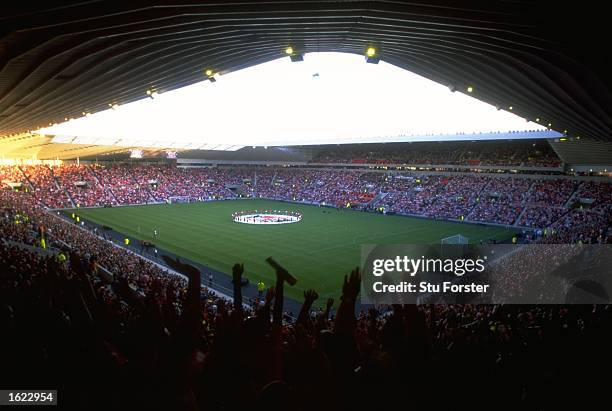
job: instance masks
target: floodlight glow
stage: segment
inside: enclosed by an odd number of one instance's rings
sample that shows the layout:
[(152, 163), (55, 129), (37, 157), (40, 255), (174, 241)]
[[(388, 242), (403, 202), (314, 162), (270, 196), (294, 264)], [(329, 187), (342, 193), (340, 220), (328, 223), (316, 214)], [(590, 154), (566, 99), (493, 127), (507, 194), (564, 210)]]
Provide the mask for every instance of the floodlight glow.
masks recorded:
[(471, 86), (470, 86), (467, 88), (467, 92), (470, 93), (474, 92), (473, 91), (473, 87)]
[(373, 47), (369, 47), (366, 51), (366, 55), (369, 57), (374, 57), (376, 54), (376, 49)]
[(205, 72), (206, 76), (211, 77), (213, 75), (213, 71), (211, 69), (207, 69)]
[[(209, 80), (163, 93), (163, 99), (147, 98), (121, 106), (121, 110), (106, 110), (72, 121), (43, 129), (39, 133), (55, 136), (54, 141), (66, 139), (75, 144), (99, 144), (132, 147), (145, 147), (150, 144), (170, 149), (191, 149), (201, 147), (229, 147), (231, 151), (246, 146), (252, 147), (406, 141), (508, 138), (503, 132), (537, 130), (541, 137), (554, 138), (562, 135), (503, 110), (473, 98), (465, 93), (449, 93), (447, 87), (382, 61), (377, 65), (363, 64), (363, 55), (335, 53), (311, 53), (299, 66), (284, 58), (225, 74), (223, 80), (212, 85)], [(376, 99), (363, 94), (363, 79), (368, 79), (368, 89), (375, 90)], [(117, 108), (119, 104), (111, 103), (110, 107)], [(511, 138), (521, 138), (516, 133)]]
[(294, 51), (292, 47), (290, 46), (286, 48), (285, 51), (286, 54), (289, 55), (293, 54)]

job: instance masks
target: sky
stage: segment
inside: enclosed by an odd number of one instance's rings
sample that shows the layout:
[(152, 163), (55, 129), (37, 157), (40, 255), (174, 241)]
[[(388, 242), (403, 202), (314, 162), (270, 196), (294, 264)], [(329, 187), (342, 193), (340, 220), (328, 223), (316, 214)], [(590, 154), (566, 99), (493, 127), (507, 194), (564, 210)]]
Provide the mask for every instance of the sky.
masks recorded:
[[(308, 53), (303, 62), (293, 63), (287, 57), (219, 76), (216, 82), (205, 81), (173, 91), (160, 90), (156, 99), (147, 98), (145, 89), (141, 100), (43, 129), (38, 133), (56, 136), (54, 141), (90, 144), (110, 144), (130, 146), (217, 149), (236, 149), (243, 146), (262, 146), (394, 141), (418, 141), (409, 136), (531, 130), (545, 130), (542, 126), (477, 100), (462, 92), (451, 92), (449, 88), (382, 61), (378, 64), (366, 64), (364, 56), (339, 53)], [(476, 93), (479, 85), (473, 84)]]

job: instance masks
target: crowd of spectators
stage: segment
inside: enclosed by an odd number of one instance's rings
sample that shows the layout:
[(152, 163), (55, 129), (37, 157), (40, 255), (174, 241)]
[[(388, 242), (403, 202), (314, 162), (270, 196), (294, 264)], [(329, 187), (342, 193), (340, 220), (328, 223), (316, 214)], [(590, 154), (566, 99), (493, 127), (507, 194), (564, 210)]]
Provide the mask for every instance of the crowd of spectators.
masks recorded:
[(372, 181), (382, 178), (381, 174), (358, 171), (314, 170), (300, 170), (285, 168), (266, 169), (257, 171), (257, 179), (254, 190), (256, 197), (300, 201), (312, 203), (322, 203), (335, 206), (344, 207), (350, 204), (366, 203), (373, 199), (376, 194), (377, 184)]
[(425, 216), (433, 218), (441, 218), (464, 219), (479, 201), (482, 191), (489, 181), (485, 178), (466, 176), (444, 176), (431, 175), (427, 176), (415, 177), (409, 176), (391, 177), (385, 182), (383, 191), (387, 194), (382, 201), (383, 207), (392, 212)]
[(513, 224), (516, 220), (521, 212), (526, 194), (531, 184), (530, 180), (519, 178), (490, 178), (488, 184), (481, 194), (478, 203), (468, 217), (470, 220), (506, 224)]
[(534, 206), (530, 205), (525, 208), (517, 224), (517, 225), (525, 227), (538, 228), (547, 227), (560, 218), (569, 211), (567, 208), (542, 205)]
[[(72, 205), (66, 191), (60, 186), (55, 177), (51, 168), (44, 165), (25, 165), (19, 167), (22, 171), (31, 189), (33, 194), (37, 199), (48, 207), (53, 208), (64, 208)], [(28, 189), (27, 185), (24, 189)]]
[(488, 175), (456, 173), (428, 174), (358, 170), (282, 167), (198, 167), (186, 168), (168, 164), (115, 164), (106, 166), (93, 164), (64, 164), (57, 166), (20, 166), (2, 167), (2, 184), (21, 183), (20, 189), (29, 193), (49, 208), (126, 205), (174, 201), (204, 201), (233, 198), (262, 198), (295, 201), (334, 206), (415, 215), (439, 219), (450, 219), (511, 225), (540, 229), (550, 227), (562, 217), (577, 215), (569, 212), (574, 208), (587, 209), (606, 218), (612, 209), (612, 184), (606, 181), (585, 181), (560, 177), (539, 179), (516, 175), (500, 177)]
[(64, 188), (75, 205), (86, 207), (93, 206), (101, 206), (109, 204), (117, 204), (115, 197), (111, 194), (110, 190), (99, 183), (91, 168), (72, 164), (64, 164), (52, 168), (53, 172), (60, 186)]
[(312, 163), (378, 164), (426, 165), (484, 165), (536, 167), (557, 167), (561, 166), (561, 161), (546, 141), (526, 140), (517, 140), (513, 141), (469, 141), (436, 143), (431, 142), (406, 144), (407, 143), (365, 144), (322, 147), (312, 159)]
[[(605, 399), (604, 379), (592, 371), (595, 365), (605, 368), (612, 339), (612, 308), (607, 305), (413, 305), (377, 306), (361, 312), (356, 305), (361, 283), (358, 269), (346, 274), (340, 300), (322, 299), (322, 310), (312, 309), (319, 298), (316, 290), (306, 290), (303, 305), (296, 319), (288, 319), (284, 312), (284, 286), (290, 275), (278, 266), (275, 283), (256, 306), (244, 307), (240, 284), (244, 268), (240, 263), (233, 266), (233, 300), (220, 297), (202, 286), (201, 274), (195, 267), (167, 258), (166, 264), (185, 276), (177, 276), (48, 211), (29, 193), (4, 189), (0, 191), (1, 220), (0, 261), (0, 357), (2, 386), (58, 388), (62, 409), (95, 410), (122, 409), (224, 410), (233, 409), (307, 410), (366, 409), (397, 406), (398, 401), (419, 408), (440, 408), (452, 402), (453, 407), (476, 409), (557, 409), (573, 401), (593, 400), (598, 394)], [(505, 271), (510, 275), (533, 271), (533, 261), (519, 254)], [(592, 211), (574, 209), (570, 214), (588, 226), (593, 220)], [(567, 238), (549, 236), (550, 241), (563, 241)], [(113, 274), (111, 279), (102, 275), (103, 269)], [(40, 239), (48, 239), (42, 249)]]
[(119, 204), (141, 204), (151, 202), (152, 200), (151, 194), (147, 186), (139, 184), (134, 177), (134, 168), (130, 165), (118, 164), (114, 164), (109, 166), (99, 166), (92, 169), (99, 181), (106, 187), (110, 187), (114, 197)]
[[(585, 296), (582, 292), (575, 293), (580, 288), (576, 279), (586, 279), (594, 283), (604, 284), (608, 282), (606, 270), (610, 263), (611, 257), (608, 246), (598, 247), (593, 247), (575, 243), (561, 244), (554, 243), (530, 245), (509, 249), (508, 253), (491, 264), (487, 273), (488, 281), (494, 291), (489, 300), (498, 303), (529, 303), (537, 302), (545, 304), (553, 304), (561, 302), (585, 303)], [(601, 301), (606, 301), (606, 297), (601, 295)]]
[(550, 226), (546, 231), (549, 234), (542, 239), (543, 242), (554, 243), (606, 243), (606, 237), (610, 237), (609, 228), (612, 224), (612, 216), (609, 214), (603, 214), (595, 210), (576, 208), (571, 210)]
[(252, 173), (236, 171), (232, 173), (211, 168), (180, 168), (167, 165), (147, 165), (149, 166), (136, 168), (133, 174), (135, 179), (140, 185), (149, 189), (155, 200), (159, 202), (175, 197), (204, 200), (231, 197), (232, 193), (227, 186), (241, 186), (252, 177)]
[(23, 182), (24, 178), (23, 172), (17, 167), (8, 165), (0, 165), (0, 187), (8, 187), (8, 183), (14, 183), (18, 184)]
[(580, 185), (579, 189), (574, 197), (577, 199), (583, 199), (594, 200), (589, 204), (594, 207), (604, 205), (609, 205), (612, 197), (612, 185), (608, 182), (601, 182), (587, 181)]
[(527, 201), (533, 204), (546, 205), (553, 205), (562, 206), (566, 204), (572, 194), (576, 189), (579, 183), (577, 181), (565, 179), (548, 179), (546, 180), (539, 180), (534, 183), (529, 193)]

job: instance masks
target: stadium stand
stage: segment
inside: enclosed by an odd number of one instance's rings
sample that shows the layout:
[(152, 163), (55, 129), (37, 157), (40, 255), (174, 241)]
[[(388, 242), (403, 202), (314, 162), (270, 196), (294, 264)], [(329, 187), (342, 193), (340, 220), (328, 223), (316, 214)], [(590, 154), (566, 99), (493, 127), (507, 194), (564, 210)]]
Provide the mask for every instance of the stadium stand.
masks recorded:
[[(285, 279), (279, 270), (275, 287), (259, 302), (244, 306), (239, 282), (243, 268), (237, 263), (233, 269), (234, 284), (233, 301), (202, 287), (201, 273), (194, 267), (169, 258), (165, 263), (185, 276), (175, 275), (48, 211), (39, 195), (42, 190), (31, 193), (6, 189), (0, 191), (1, 218), (0, 265), (1, 278), (0, 353), (4, 373), (15, 384), (52, 381), (63, 394), (63, 407), (78, 409), (197, 409), (237, 409), (272, 395), (281, 409), (295, 402), (319, 409), (369, 408), (348, 392), (355, 389), (418, 389), (421, 394), (435, 391), (437, 386), (429, 383), (436, 375), (462, 375), (449, 390), (458, 394), (469, 388), (480, 374), (489, 376), (479, 382), (479, 399), (487, 404), (500, 398), (512, 405), (540, 404), (537, 394), (549, 384), (560, 384), (568, 373), (583, 372), (593, 358), (583, 356), (579, 363), (557, 362), (570, 349), (591, 353), (609, 345), (612, 314), (609, 306), (563, 306), (437, 305), (373, 307), (366, 312), (354, 311), (360, 284), (358, 270), (346, 278), (340, 303), (328, 298), (323, 311), (311, 309), (319, 294), (309, 289), (297, 319), (284, 310), (281, 298)], [(548, 242), (604, 242), (604, 228), (611, 222), (595, 210), (573, 209), (553, 225), (556, 232), (544, 238)], [(520, 255), (508, 262), (505, 293), (521, 293), (529, 275), (547, 255)], [(474, 189), (474, 179), (430, 177), (424, 181), (435, 197), (449, 185), (451, 198), (462, 192), (472, 196), (485, 187), (503, 187), (487, 177)], [(310, 180), (332, 184), (319, 173), (278, 169), (266, 183), (281, 179), (304, 184), (289, 193), (311, 193), (309, 199), (322, 198), (312, 194)], [(505, 198), (518, 201), (529, 184), (520, 182), (504, 190)], [(368, 174), (335, 172), (329, 175), (354, 185)], [(581, 193), (603, 200), (605, 185), (589, 184)], [(226, 175), (233, 184), (246, 172), (232, 170)], [(27, 169), (40, 183), (49, 171)], [(429, 405), (444, 401), (420, 397), (411, 403)], [(438, 209), (441, 215), (457, 214), (446, 202)], [(560, 374), (547, 375), (547, 363), (554, 363)], [(133, 199), (122, 197), (128, 205), (143, 197), (135, 192)], [(18, 176), (15, 170), (3, 169), (3, 175)], [(460, 397), (457, 401), (475, 406), (474, 401)], [(523, 383), (525, 371), (530, 376), (527, 388)], [(98, 169), (108, 171), (116, 175), (117, 167)], [(154, 386), (157, 395), (146, 395)], [(415, 382), (414, 373), (425, 377)], [(103, 271), (113, 274), (111, 278), (101, 275)], [(117, 178), (101, 179), (117, 183)], [(215, 179), (223, 173), (215, 170)], [(344, 193), (336, 193), (344, 201)]]
[[(7, 337), (0, 339), (0, 361), (12, 384), (53, 383), (63, 394), (65, 409), (219, 409), (258, 408), (261, 401), (274, 396), (280, 409), (364, 409), (384, 403), (372, 396), (361, 402), (352, 394), (355, 389), (403, 390), (416, 388), (420, 394), (434, 393), (437, 385), (429, 382), (438, 375), (450, 375), (456, 381), (449, 390), (459, 397), (482, 375), (479, 401), (458, 400), (473, 409), (496, 402), (502, 396), (511, 409), (540, 409), (539, 393), (551, 384), (562, 384), (568, 374), (587, 372), (587, 362), (560, 364), (556, 360), (570, 349), (591, 353), (593, 359), (611, 342), (612, 311), (606, 306), (439, 305), (433, 298), (420, 306), (374, 306), (363, 312), (355, 302), (359, 289), (359, 272), (348, 274), (339, 302), (323, 296), (322, 308), (312, 308), (319, 297), (316, 290), (306, 290), (299, 313), (289, 310), (283, 296), (284, 274), (279, 271), (276, 284), (258, 297), (242, 298), (242, 265), (233, 266), (233, 289), (223, 294), (210, 288), (197, 268), (166, 257), (164, 266), (125, 248), (103, 230), (84, 228), (78, 221), (64, 219), (54, 210), (62, 208), (115, 206), (182, 201), (208, 201), (242, 198), (277, 199), (368, 211), (523, 227), (522, 243), (566, 244), (561, 260), (572, 258), (575, 244), (610, 244), (612, 185), (602, 177), (528, 171), (495, 173), (495, 166), (523, 164), (532, 153), (527, 145), (517, 145), (500, 151), (474, 150), (467, 143), (463, 152), (419, 147), (424, 162), (447, 162), (460, 167), (489, 164), (493, 167), (476, 172), (463, 169), (386, 169), (381, 159), (392, 151), (349, 152), (345, 157), (333, 157), (330, 150), (325, 165), (317, 164), (321, 157), (300, 166), (220, 165), (209, 167), (180, 167), (173, 162), (26, 164), (0, 167), (0, 303), (0, 327)], [(499, 262), (496, 280), (501, 286), (495, 298), (513, 298), (528, 293), (535, 272), (549, 260), (560, 261), (558, 254), (522, 250)], [(550, 301), (563, 290), (557, 284), (539, 298)], [(415, 152), (396, 152), (393, 161), (408, 161)], [(421, 396), (412, 403), (430, 407), (437, 401)], [(561, 372), (552, 376), (546, 371), (553, 362)], [(530, 165), (556, 164), (542, 158)], [(416, 382), (406, 368), (424, 377)], [(352, 167), (334, 167), (340, 159)], [(109, 394), (92, 403), (101, 391)], [(530, 376), (528, 385), (523, 384), (525, 372)]]
[(276, 199), (328, 205), (415, 215), (438, 219), (455, 219), (543, 229), (552, 226), (575, 207), (591, 210), (598, 215), (609, 215), (612, 190), (608, 181), (585, 181), (561, 176), (540, 179), (517, 175), (502, 177), (458, 173), (441, 175), (398, 172), (394, 173), (373, 172), (366, 170), (335, 170), (276, 167), (245, 167), (182, 168), (171, 165), (113, 165), (109, 166), (65, 164), (58, 166), (3, 166), (3, 178), (25, 183), (24, 188), (45, 206), (52, 208), (65, 208), (75, 206), (129, 205), (171, 201), (174, 197), (188, 201), (202, 201), (241, 197)]
[(323, 146), (312, 159), (312, 163), (378, 164), (413, 164), (417, 165), (430, 164), (434, 165), (509, 166), (536, 167), (559, 167), (562, 163), (547, 141), (539, 140), (519, 140), (499, 142), (494, 141), (478, 142), (459, 142), (400, 144), (378, 144), (331, 146)]
[[(295, 316), (284, 297), (288, 273), (275, 267), (276, 281), (256, 299), (243, 298), (244, 265), (233, 265), (231, 298), (207, 287), (199, 269), (171, 257), (156, 263), (123, 247), (109, 235), (63, 215), (60, 209), (252, 198), (280, 199), (376, 213), (414, 215), (426, 219), (447, 219), (507, 227), (529, 245), (497, 261), (500, 299), (527, 294), (545, 266), (573, 259), (580, 248), (608, 250), (612, 220), (612, 61), (609, 50), (610, 15), (604, 3), (525, 1), (251, 1), (229, 2), (175, 1), (3, 1), (0, 54), (0, 158), (0, 182), (0, 396), (17, 389), (58, 389), (58, 409), (101, 410), (334, 410), (439, 409), (552, 411), (606, 408), (609, 386), (605, 371), (612, 362), (612, 305), (437, 304), (435, 298), (420, 305), (359, 306), (360, 271), (349, 266), (335, 300), (307, 286)], [(314, 52), (349, 52), (370, 63), (387, 63), (439, 83), (442, 91), (459, 99), (472, 97), (506, 114), (538, 123), (542, 130), (457, 134), (412, 134), (411, 112), (398, 103), (407, 133), (384, 137), (403, 141), (421, 137), (433, 142), (414, 144), (354, 144), (311, 148), (256, 146), (247, 132), (239, 136), (246, 150), (211, 140), (196, 129), (184, 136), (184, 145), (176, 145), (172, 135), (131, 140), (119, 127), (106, 137), (48, 133), (39, 130), (141, 101), (150, 102), (181, 87), (198, 83), (221, 90), (227, 74), (281, 57), (296, 62)], [(218, 98), (194, 102), (199, 121), (206, 124), (216, 109), (234, 110), (232, 102)], [(365, 77), (356, 86), (365, 104), (379, 104), (387, 97)], [(318, 119), (293, 109), (286, 117), (298, 128)], [(284, 102), (290, 109), (301, 94), (288, 83)], [(545, 303), (569, 284), (562, 281), (539, 297)], [(236, 113), (232, 117), (256, 131), (258, 119)], [(157, 154), (158, 158), (130, 159), (130, 150)], [(357, 118), (356, 127), (377, 125), (376, 118)], [(248, 250), (225, 254), (242, 262)], [(358, 216), (321, 207), (318, 213)], [(165, 133), (177, 124), (160, 117)], [(480, 138), (501, 138), (495, 142), (454, 141)], [(583, 260), (588, 275), (594, 255)], [(560, 246), (534, 252), (542, 243)], [(370, 137), (358, 134), (353, 141), (365, 143)], [(316, 251), (305, 263), (327, 255)], [(311, 78), (325, 84), (325, 72)], [(525, 136), (555, 140), (517, 140)], [(433, 121), (447, 113), (435, 110)]]

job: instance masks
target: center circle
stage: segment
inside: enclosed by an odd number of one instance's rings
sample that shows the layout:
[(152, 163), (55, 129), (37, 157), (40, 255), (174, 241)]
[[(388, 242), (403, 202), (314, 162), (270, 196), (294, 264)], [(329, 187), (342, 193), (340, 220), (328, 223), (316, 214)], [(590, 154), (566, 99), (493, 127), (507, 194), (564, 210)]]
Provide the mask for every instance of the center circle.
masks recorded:
[(291, 224), (299, 222), (302, 218), (302, 213), (290, 211), (268, 210), (262, 211), (254, 210), (256, 211), (244, 211), (233, 213), (232, 218), (234, 222), (246, 224), (265, 225)]

